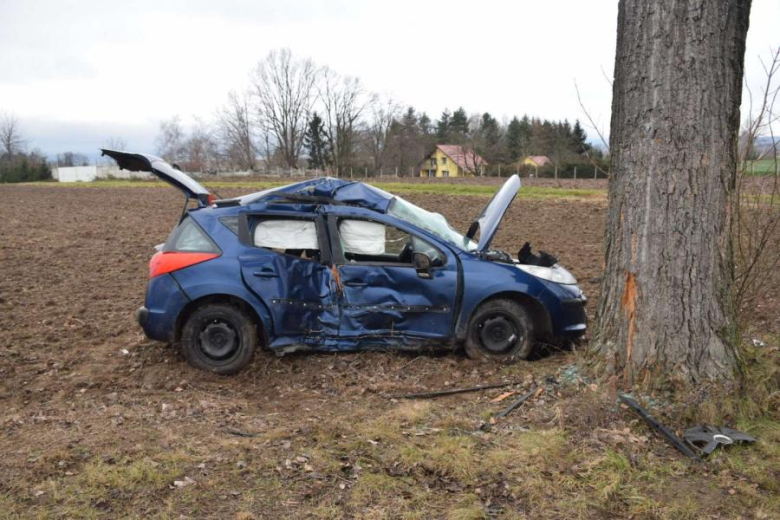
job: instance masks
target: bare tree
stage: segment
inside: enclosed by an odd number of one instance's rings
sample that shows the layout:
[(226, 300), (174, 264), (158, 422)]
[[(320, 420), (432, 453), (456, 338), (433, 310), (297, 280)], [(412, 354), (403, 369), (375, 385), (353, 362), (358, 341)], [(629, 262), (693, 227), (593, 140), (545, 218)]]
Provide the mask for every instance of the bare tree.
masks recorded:
[(112, 136), (105, 141), (104, 148), (112, 150), (118, 150), (122, 151), (127, 149), (127, 145), (124, 139), (120, 137)]
[(607, 376), (621, 377), (624, 385), (660, 386), (670, 382), (687, 384), (717, 379), (730, 381), (737, 375), (736, 318), (733, 306), (733, 258), (729, 205), (737, 164), (736, 150), (745, 46), (751, 0), (655, 0), (620, 0), (618, 12), (618, 31), (610, 140), (611, 172), (605, 246), (605, 264), (593, 344)]
[(21, 132), (19, 121), (12, 113), (2, 113), (0, 116), (0, 143), (2, 155), (12, 157), (19, 153), (23, 153), (27, 143)]
[(239, 94), (234, 91), (229, 94), (227, 104), (220, 109), (217, 114), (217, 124), (224, 155), (230, 158), (231, 162), (243, 170), (256, 170), (257, 156), (257, 149), (254, 143), (252, 120), (248, 95)]
[(469, 118), (467, 135), (463, 136), (463, 145), (460, 146), (460, 151), (459, 155), (461, 160), (466, 167), (466, 172), (473, 173), (475, 176), (482, 177), (485, 173), (486, 162), (477, 151), (484, 147), (485, 140), (481, 123), (481, 119), (478, 115), (473, 115)]
[(307, 59), (303, 60), (294, 58), (289, 49), (271, 51), (265, 59), (260, 62), (254, 72), (252, 86), (252, 92), (255, 102), (258, 117), (261, 127), (273, 137), (279, 150), (287, 165), (292, 168), (296, 167), (301, 152), (307, 119), (313, 102), (314, 85), (316, 78), (316, 69), (312, 61)]
[(183, 144), (184, 160), (182, 166), (187, 172), (212, 173), (220, 170), (218, 147), (211, 130), (202, 120), (196, 119), (195, 124)]
[(57, 155), (56, 163), (58, 167), (64, 167), (87, 166), (89, 165), (89, 158), (85, 155), (80, 153), (72, 152), (68, 151)]
[(383, 165), (388, 151), (392, 128), (394, 123), (397, 122), (401, 114), (401, 106), (390, 97), (374, 95), (370, 100), (370, 119), (367, 125), (367, 143), (369, 151), (373, 160), (375, 172), (379, 172)]
[(179, 116), (174, 116), (169, 119), (160, 122), (160, 132), (156, 140), (156, 153), (170, 163), (177, 163), (185, 159), (185, 134)]
[(328, 141), (331, 158), (330, 165), (338, 172), (348, 165), (353, 156), (358, 123), (366, 104), (363, 87), (357, 78), (341, 76), (326, 67), (322, 72), (318, 88), (318, 94), (324, 110), (325, 133)]
[[(772, 276), (780, 265), (780, 212), (776, 207), (780, 197), (780, 172), (778, 154), (778, 139), (774, 132), (774, 126), (780, 117), (776, 110), (780, 89), (780, 47), (772, 53), (768, 63), (762, 62), (766, 78), (760, 89), (757, 104), (754, 103), (752, 90), (748, 87), (749, 103), (747, 118), (740, 136), (738, 148), (738, 165), (732, 211), (733, 236), (735, 256), (735, 306), (740, 317), (748, 316), (755, 302), (776, 288), (766, 282), (766, 278)], [(768, 165), (760, 176), (752, 175), (755, 164)], [(758, 142), (762, 138), (770, 140), (768, 145), (759, 146)]]

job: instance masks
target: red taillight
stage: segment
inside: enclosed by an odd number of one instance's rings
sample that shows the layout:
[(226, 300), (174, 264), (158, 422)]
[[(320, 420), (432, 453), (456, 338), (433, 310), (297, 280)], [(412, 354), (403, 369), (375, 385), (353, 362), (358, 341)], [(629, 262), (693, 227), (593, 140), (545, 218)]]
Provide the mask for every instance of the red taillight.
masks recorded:
[(213, 194), (209, 193), (207, 197), (207, 204), (210, 205), (214, 203), (217, 199), (217, 197)]
[(221, 255), (214, 253), (190, 252), (162, 251), (155, 254), (150, 261), (149, 266), (149, 278), (153, 278), (157, 276), (172, 272), (200, 263), (219, 257)]

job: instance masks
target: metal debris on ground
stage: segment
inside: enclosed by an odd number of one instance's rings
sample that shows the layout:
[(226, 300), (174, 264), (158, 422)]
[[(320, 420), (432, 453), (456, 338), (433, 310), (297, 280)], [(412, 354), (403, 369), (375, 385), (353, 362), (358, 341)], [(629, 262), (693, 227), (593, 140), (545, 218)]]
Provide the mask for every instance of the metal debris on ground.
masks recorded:
[(701, 460), (695, 452), (687, 445), (680, 440), (675, 433), (668, 429), (659, 422), (634, 400), (623, 394), (619, 394), (619, 399), (631, 408), (649, 425), (664, 437), (669, 443), (686, 456), (694, 460), (701, 462)]
[(245, 437), (250, 438), (258, 436), (258, 433), (248, 432), (246, 432), (232, 428), (227, 428), (226, 427), (225, 432), (229, 434), (241, 437)]
[(756, 442), (757, 439), (747, 434), (727, 427), (712, 427), (706, 426), (696, 426), (688, 429), (684, 432), (683, 436), (686, 442), (701, 452), (705, 455), (709, 455), (720, 445), (730, 445), (736, 442), (744, 442), (751, 443)]
[(537, 389), (532, 387), (531, 390), (514, 401), (498, 414), (494, 417), (498, 418), (502, 418), (508, 415), (536, 393)]
[(521, 384), (518, 382), (510, 382), (512, 383), (507, 383), (487, 385), (478, 386), (466, 388), (454, 389), (417, 393), (406, 394), (390, 396), (392, 398), (416, 399), (417, 398), (428, 398), (458, 394), (507, 387)]

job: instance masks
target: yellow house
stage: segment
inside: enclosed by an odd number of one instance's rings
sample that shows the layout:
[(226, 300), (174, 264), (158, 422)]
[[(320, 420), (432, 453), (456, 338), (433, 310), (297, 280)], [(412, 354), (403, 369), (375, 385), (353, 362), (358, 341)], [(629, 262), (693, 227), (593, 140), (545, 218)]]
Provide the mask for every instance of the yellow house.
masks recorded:
[(553, 163), (547, 156), (528, 156), (523, 160), (522, 164), (535, 167), (539, 167)]
[(437, 145), (434, 151), (427, 155), (421, 163), (420, 172), (420, 177), (452, 177), (480, 175), (484, 167), (488, 164), (481, 156), (470, 150), (458, 145)]

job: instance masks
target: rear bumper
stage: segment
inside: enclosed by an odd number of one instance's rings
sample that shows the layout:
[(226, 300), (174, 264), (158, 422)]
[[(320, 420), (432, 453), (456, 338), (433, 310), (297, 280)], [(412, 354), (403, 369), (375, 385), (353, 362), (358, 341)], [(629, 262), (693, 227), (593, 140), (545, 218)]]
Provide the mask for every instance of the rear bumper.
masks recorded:
[(136, 319), (139, 325), (143, 328), (148, 320), (149, 313), (149, 309), (143, 306), (136, 310)]
[(164, 342), (173, 342), (176, 337), (177, 318), (189, 300), (171, 275), (165, 274), (149, 280), (146, 297), (146, 305), (139, 308), (136, 312), (136, 320), (148, 338)]

